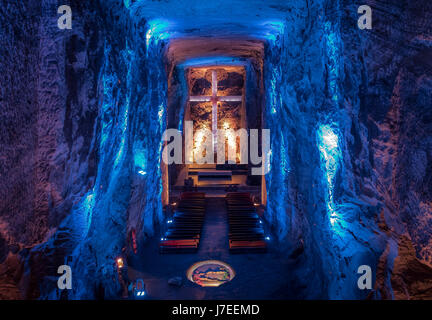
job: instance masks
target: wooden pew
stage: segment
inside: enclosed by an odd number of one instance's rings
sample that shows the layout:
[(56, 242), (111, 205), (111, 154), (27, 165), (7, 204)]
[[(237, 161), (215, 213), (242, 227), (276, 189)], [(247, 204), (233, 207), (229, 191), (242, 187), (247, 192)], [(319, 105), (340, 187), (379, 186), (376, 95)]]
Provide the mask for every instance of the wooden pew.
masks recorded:
[(167, 230), (159, 245), (161, 253), (175, 252), (180, 253), (185, 252), (196, 251), (199, 245), (205, 213), (205, 193), (191, 192), (183, 192), (180, 196), (179, 202), (172, 217), (172, 221), (168, 226)]
[(229, 247), (231, 252), (265, 252), (267, 245), (265, 238), (264, 230), (257, 213), (251, 196), (249, 193), (228, 193), (226, 197), (226, 202), (228, 214), (229, 230)]

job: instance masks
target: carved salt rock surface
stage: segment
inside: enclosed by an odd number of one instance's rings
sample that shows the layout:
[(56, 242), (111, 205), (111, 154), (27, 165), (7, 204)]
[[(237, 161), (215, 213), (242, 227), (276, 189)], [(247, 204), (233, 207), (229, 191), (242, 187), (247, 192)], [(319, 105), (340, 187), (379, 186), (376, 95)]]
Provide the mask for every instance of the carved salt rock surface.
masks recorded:
[(238, 130), (241, 126), (242, 110), (241, 106), (241, 102), (220, 102), (218, 105), (218, 129), (227, 129), (227, 126), (229, 129)]
[(194, 133), (197, 130), (207, 128), (205, 129), (211, 130), (212, 126), (212, 104), (209, 102), (202, 103), (194, 102), (190, 102), (190, 120), (193, 121)]
[[(368, 83), (362, 82), (364, 98), (353, 110), (360, 124), (353, 128), (354, 135), (360, 137), (363, 147), (360, 152), (353, 152), (352, 159), (361, 158), (354, 167), (356, 185), (360, 185), (364, 197), (371, 201), (381, 202), (385, 207), (381, 223), (390, 228), (397, 234), (408, 232), (418, 255), (427, 262), (430, 249), (428, 242), (430, 231), (429, 223), (431, 207), (426, 199), (430, 199), (430, 192), (425, 192), (424, 187), (428, 188), (430, 172), (424, 169), (429, 163), (424, 154), (431, 129), (430, 125), (420, 120), (429, 117), (430, 109), (422, 107), (429, 104), (430, 96), (426, 97), (419, 88), (423, 86), (430, 88), (428, 81), (429, 76), (423, 71), (430, 69), (427, 62), (420, 57), (428, 54), (428, 46), (414, 46), (401, 45), (396, 49), (395, 43), (409, 43), (420, 34), (425, 34), (430, 22), (430, 10), (418, 11), (412, 3), (404, 7), (395, 1), (379, 1), (376, 5), (384, 11), (377, 18), (371, 34), (367, 35), (363, 34), (355, 35), (356, 32), (347, 27), (344, 33), (348, 38), (365, 37), (369, 45), (363, 49), (366, 53), (364, 67), (368, 76)], [(392, 24), (395, 15), (400, 17), (400, 24)], [(401, 264), (406, 251), (400, 250), (399, 255)], [(390, 285), (387, 289), (386, 297), (392, 297)], [(350, 74), (355, 75), (357, 71), (354, 64)], [(348, 52), (359, 51), (353, 46)], [(392, 267), (382, 272), (388, 275)], [(412, 292), (411, 298), (416, 298), (417, 293)], [(389, 258), (391, 264), (395, 256)], [(407, 18), (417, 16), (413, 20)]]
[[(170, 68), (188, 59), (206, 55), (210, 52), (250, 59), (249, 68), (265, 86), (264, 127), (271, 128), (274, 148), (272, 170), (267, 177), (268, 204), (267, 217), (285, 244), (304, 242), (303, 250), (298, 256), (298, 269), (293, 271), (304, 283), (302, 295), (311, 298), (366, 298), (348, 284), (357, 282), (356, 267), (366, 262), (378, 267), (376, 298), (425, 298), (429, 293), (431, 242), (431, 100), (430, 53), (431, 1), (375, 1), (373, 5), (377, 10), (372, 31), (360, 31), (354, 27), (357, 16), (351, 1), (299, 1), (284, 4), (274, 1), (226, 1), (216, 7), (210, 3), (192, 7), (185, 15), (183, 3), (175, 2), (143, 3), (131, 14), (120, 0), (100, 1), (100, 7), (82, 3), (73, 3), (74, 29), (66, 34), (56, 29), (56, 1), (47, 0), (42, 3), (8, 3), (0, 8), (0, 18), (6, 30), (1, 36), (0, 115), (0, 231), (7, 244), (18, 243), (21, 251), (0, 257), (0, 296), (9, 298), (30, 297), (53, 297), (55, 266), (64, 262), (64, 255), (73, 255), (77, 288), (69, 298), (93, 298), (97, 287), (103, 286), (106, 297), (117, 297), (120, 290), (112, 263), (124, 245), (124, 234), (134, 226), (143, 240), (154, 231), (154, 221), (161, 217), (159, 158), (159, 146), (167, 81), (161, 43), (146, 46), (147, 21), (160, 16), (161, 8), (168, 10), (167, 16), (178, 22), (179, 35), (192, 36), (185, 41), (176, 38), (166, 50)], [(322, 172), (315, 134), (318, 124), (330, 120), (339, 123), (343, 158), (335, 189), (336, 200), (345, 205), (346, 233), (341, 236), (324, 227), (328, 222)], [(334, 69), (326, 47), (330, 34), (341, 40), (335, 47), (340, 49), (339, 106), (329, 98), (329, 70)], [(266, 49), (262, 40), (272, 29), (261, 28), (267, 16), (285, 22), (283, 33), (267, 40)], [(239, 76), (235, 73), (235, 80), (219, 79), (221, 91), (233, 83), (240, 89)], [(200, 93), (211, 94), (211, 76), (206, 75)], [(129, 98), (127, 130), (120, 129)], [(122, 161), (116, 162), (123, 137), (126, 147)], [(151, 174), (136, 176), (137, 165), (146, 167)], [(392, 239), (406, 233), (410, 236), (393, 245)], [(253, 114), (251, 123), (260, 124), (261, 114)], [(130, 158), (138, 151), (145, 154), (144, 160)], [(229, 8), (232, 14), (221, 17), (220, 12)], [(90, 206), (89, 191), (98, 205)], [(104, 94), (109, 79), (114, 87)], [(224, 34), (235, 35), (230, 39), (220, 38)], [(263, 19), (256, 19), (256, 11), (257, 7)], [(23, 271), (23, 265), (31, 265), (30, 269)], [(63, 222), (70, 228), (58, 228)], [(329, 21), (330, 29), (322, 28)], [(135, 58), (128, 59), (129, 51)]]

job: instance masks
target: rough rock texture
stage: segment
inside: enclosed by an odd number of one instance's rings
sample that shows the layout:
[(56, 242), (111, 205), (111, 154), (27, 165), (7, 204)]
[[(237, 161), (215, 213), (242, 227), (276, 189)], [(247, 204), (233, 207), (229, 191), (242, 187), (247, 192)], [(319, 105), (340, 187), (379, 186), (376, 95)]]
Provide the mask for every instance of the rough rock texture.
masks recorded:
[[(163, 121), (163, 101), (156, 95), (134, 93), (140, 86), (163, 92), (165, 81), (161, 66), (148, 66), (145, 60), (151, 57), (143, 39), (135, 41), (125, 38), (131, 28), (129, 15), (123, 3), (106, 3), (101, 6), (86, 2), (77, 2), (71, 5), (74, 17), (72, 30), (57, 29), (57, 1), (44, 1), (38, 4), (2, 5), (2, 22), (9, 27), (7, 36), (2, 38), (2, 65), (4, 71), (2, 81), (2, 147), (2, 178), (1, 225), (2, 244), (1, 289), (4, 298), (95, 298), (95, 288), (106, 287), (106, 297), (118, 297), (118, 281), (100, 285), (97, 279), (113, 279), (118, 276), (112, 261), (121, 253), (126, 241), (127, 226), (138, 229), (141, 240), (152, 233), (155, 217), (161, 214), (161, 204), (156, 203), (160, 196), (161, 183), (157, 172), (147, 177), (137, 177), (135, 172), (159, 165), (161, 128)], [(77, 286), (70, 292), (61, 294), (56, 290), (57, 266), (66, 263), (71, 264)], [(151, 190), (146, 199), (136, 198), (142, 188)], [(135, 26), (137, 35), (145, 25), (145, 19)], [(12, 75), (22, 67), (21, 78)], [(133, 73), (141, 67), (146, 73)], [(156, 56), (159, 46), (156, 42), (154, 49)], [(153, 151), (142, 150), (155, 145)], [(16, 245), (24, 249), (17, 254)], [(138, 45), (129, 48), (128, 41)], [(131, 171), (135, 178), (130, 180)], [(159, 88), (153, 88), (152, 81)], [(105, 275), (97, 277), (99, 272)]]
[[(422, 270), (417, 276), (410, 275), (404, 282), (405, 297), (414, 298), (432, 298), (432, 294), (426, 273), (432, 273), (431, 256), (431, 214), (432, 210), (431, 191), (432, 170), (431, 145), (432, 130), (431, 63), (432, 7), (430, 2), (388, 1), (375, 1), (370, 4), (377, 8), (377, 19), (373, 30), (363, 41), (369, 42), (365, 49), (364, 62), (368, 84), (365, 100), (361, 102), (360, 118), (368, 129), (370, 156), (376, 188), (385, 204), (384, 215), (387, 226), (394, 232), (393, 236), (399, 245), (398, 257), (395, 261), (395, 269), (391, 278), (392, 283), (402, 268), (401, 264), (423, 265)], [(424, 282), (423, 291), (415, 287), (417, 282)], [(399, 286), (394, 293), (395, 298), (401, 297)], [(403, 248), (411, 246), (411, 242), (416, 254)], [(394, 19), (395, 14), (399, 19)]]
[[(21, 3), (7, 2), (0, 9), (2, 35), (1, 40), (1, 59), (0, 114), (1, 118), (0, 125), (0, 178), (4, 182), (0, 184), (0, 196), (2, 200), (0, 204), (0, 229), (3, 237), (8, 242), (28, 244), (42, 240), (47, 229), (46, 212), (39, 211), (39, 215), (35, 214), (33, 209), (38, 210), (34, 187), (37, 182), (35, 167), (36, 161), (33, 156), (38, 146), (36, 133), (38, 129), (36, 124), (38, 97), (37, 91), (38, 77), (39, 47), (38, 29), (38, 15), (41, 11), (40, 5), (32, 5), (28, 2)], [(41, 222), (26, 226), (26, 220), (33, 217)], [(8, 21), (23, 21), (16, 25)]]

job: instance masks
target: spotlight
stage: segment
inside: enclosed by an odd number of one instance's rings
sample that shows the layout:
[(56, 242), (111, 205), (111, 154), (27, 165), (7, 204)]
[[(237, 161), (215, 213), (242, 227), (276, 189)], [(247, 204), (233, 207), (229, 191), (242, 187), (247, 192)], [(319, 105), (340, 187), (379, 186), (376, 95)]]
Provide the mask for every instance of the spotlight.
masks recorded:
[(269, 235), (268, 237), (267, 235), (265, 238), (266, 241), (269, 241), (270, 239)]
[(262, 220), (259, 220), (259, 223), (262, 224), (263, 223)]
[(146, 171), (140, 170), (137, 172), (141, 175), (145, 175), (148, 173)]
[(136, 294), (137, 297), (141, 297), (145, 296), (146, 292), (145, 294), (145, 291), (137, 291)]
[(173, 222), (172, 220), (167, 220), (168, 225), (169, 224)]

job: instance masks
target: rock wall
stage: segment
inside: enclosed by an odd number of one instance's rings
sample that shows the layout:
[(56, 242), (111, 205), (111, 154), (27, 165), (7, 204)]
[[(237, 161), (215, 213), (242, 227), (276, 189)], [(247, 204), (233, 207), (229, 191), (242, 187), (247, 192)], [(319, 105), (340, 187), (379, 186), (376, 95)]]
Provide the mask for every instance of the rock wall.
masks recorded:
[[(390, 228), (392, 240), (398, 244), (398, 256), (393, 262), (391, 286), (395, 289), (379, 290), (383, 298), (417, 298), (432, 297), (432, 288), (430, 284), (430, 277), (432, 273), (430, 236), (431, 214), (432, 210), (430, 186), (431, 176), (431, 135), (432, 131), (431, 114), (431, 63), (432, 8), (430, 2), (424, 1), (411, 2), (407, 1), (370, 1), (369, 5), (375, 8), (374, 26), (371, 32), (358, 34), (361, 45), (365, 72), (363, 81), (367, 83), (367, 87), (363, 86), (365, 95), (360, 102), (359, 119), (367, 131), (372, 186), (366, 189), (374, 190), (375, 197), (385, 204), (382, 212), (386, 233)], [(405, 278), (397, 276), (398, 270), (407, 268), (410, 264), (418, 265), (421, 270), (415, 277), (416, 272)], [(383, 256), (382, 261), (386, 257), (391, 266), (392, 257)], [(352, 36), (347, 32), (347, 39)], [(393, 284), (398, 278), (398, 285)]]
[[(0, 273), (0, 298), (118, 298), (122, 293), (114, 260), (130, 252), (130, 233), (136, 229), (140, 244), (154, 234), (155, 227), (163, 218), (162, 200), (167, 201), (167, 167), (161, 166), (162, 132), (169, 120), (178, 126), (182, 112), (170, 107), (185, 98), (181, 72), (178, 81), (171, 81), (174, 99), (168, 102), (168, 74), (175, 75), (176, 63), (212, 50), (217, 54), (227, 53), (250, 60), (246, 81), (246, 95), (251, 82), (259, 89), (262, 75), (265, 92), (264, 113), (247, 111), (248, 121), (272, 130), (271, 172), (266, 176), (267, 200), (266, 217), (278, 238), (282, 255), (297, 262), (295, 273), (298, 298), (415, 299), (432, 297), (431, 241), (432, 213), (432, 97), (432, 7), (429, 1), (366, 0), (373, 9), (373, 30), (357, 29), (357, 5), (348, 0), (311, 2), (302, 0), (270, 9), (283, 12), (285, 19), (266, 24), (274, 31), (267, 37), (263, 67), (261, 40), (249, 39), (235, 43), (227, 39), (214, 41), (209, 48), (203, 47), (204, 38), (183, 42), (177, 38), (165, 62), (168, 41), (161, 21), (146, 20), (144, 7), (131, 6), (129, 1), (72, 1), (73, 30), (57, 29), (57, 0), (40, 1), (2, 2), (0, 9), (0, 70)], [(74, 276), (74, 289), (61, 293), (56, 289), (57, 267), (65, 263), (71, 265)], [(362, 291), (357, 287), (359, 265), (370, 265), (373, 271), (374, 289)], [(244, 21), (238, 21), (239, 34), (248, 30)], [(261, 97), (253, 96), (254, 109), (259, 110)], [(200, 28), (187, 31), (199, 36)]]

